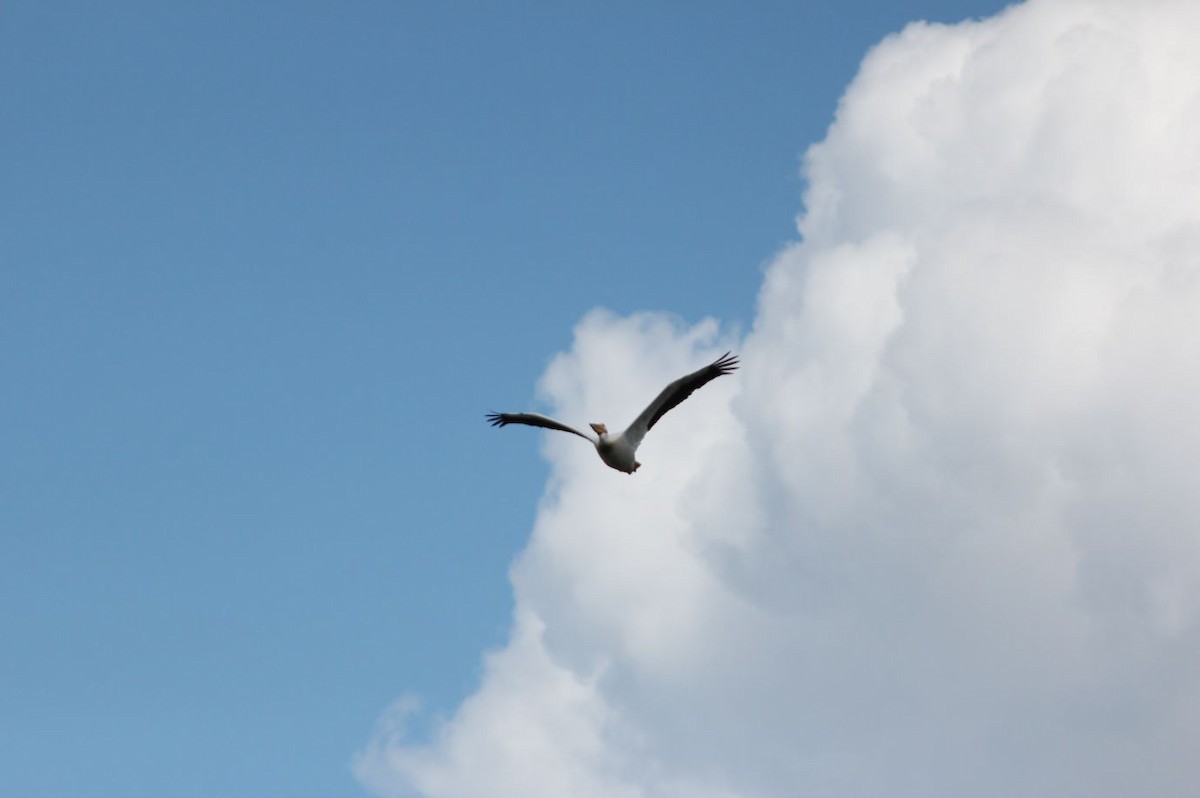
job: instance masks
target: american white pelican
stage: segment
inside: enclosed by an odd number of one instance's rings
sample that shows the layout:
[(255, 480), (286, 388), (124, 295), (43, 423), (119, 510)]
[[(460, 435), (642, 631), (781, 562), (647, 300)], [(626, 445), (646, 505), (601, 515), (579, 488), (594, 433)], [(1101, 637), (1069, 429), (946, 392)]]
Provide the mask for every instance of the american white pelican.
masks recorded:
[(645, 435), (665, 413), (678, 405), (696, 390), (717, 377), (731, 373), (738, 367), (738, 358), (728, 352), (714, 362), (669, 384), (643, 411), (623, 433), (612, 437), (603, 423), (588, 424), (596, 434), (595, 438), (551, 418), (535, 413), (491, 413), (486, 416), (493, 426), (502, 427), (511, 424), (521, 424), (557, 430), (574, 434), (591, 442), (604, 463), (616, 470), (629, 474), (633, 473), (642, 465), (635, 460), (635, 452)]

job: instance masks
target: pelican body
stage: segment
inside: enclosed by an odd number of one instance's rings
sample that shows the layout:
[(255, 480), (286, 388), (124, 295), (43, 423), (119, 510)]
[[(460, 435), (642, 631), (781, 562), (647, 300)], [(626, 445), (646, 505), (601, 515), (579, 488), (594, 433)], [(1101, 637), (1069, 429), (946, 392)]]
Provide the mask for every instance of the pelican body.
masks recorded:
[(635, 459), (636, 445), (631, 445), (625, 435), (610, 437), (604, 424), (588, 424), (598, 436), (595, 442), (595, 447), (602, 460), (613, 469), (626, 473), (632, 474), (641, 466)]
[(738, 358), (728, 352), (712, 363), (669, 384), (622, 433), (612, 436), (604, 423), (589, 423), (595, 437), (541, 414), (529, 413), (491, 413), (486, 416), (493, 426), (502, 427), (512, 423), (558, 430), (576, 435), (592, 443), (603, 462), (614, 470), (633, 475), (641, 465), (635, 458), (636, 451), (645, 435), (665, 413), (679, 404), (696, 390), (717, 377), (732, 373), (738, 366)]

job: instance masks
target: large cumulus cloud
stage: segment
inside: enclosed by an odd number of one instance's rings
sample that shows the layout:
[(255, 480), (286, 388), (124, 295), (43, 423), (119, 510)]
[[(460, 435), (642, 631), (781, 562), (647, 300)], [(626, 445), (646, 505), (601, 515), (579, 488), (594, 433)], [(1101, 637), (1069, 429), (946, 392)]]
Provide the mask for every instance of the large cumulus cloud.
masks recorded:
[[(990, 19), (949, 26), (914, 24), (870, 51), (824, 139), (809, 151), (801, 242), (784, 250), (767, 270), (754, 329), (738, 344), (746, 367), (681, 404), (645, 441), (636, 478), (601, 468), (591, 451), (566, 435), (544, 439), (553, 471), (530, 543), (511, 572), (517, 604), (510, 643), (487, 656), (481, 686), (426, 742), (406, 737), (404, 708), (392, 712), (355, 764), (362, 781), (380, 795), (653, 798), (660, 796), (1103, 796), (1200, 794), (1200, 321), (1200, 3), (1187, 0), (1033, 0)], [(556, 415), (620, 425), (662, 384), (736, 343), (712, 321), (692, 327), (652, 314), (621, 318), (597, 312), (580, 322), (573, 349), (554, 360), (540, 387)]]

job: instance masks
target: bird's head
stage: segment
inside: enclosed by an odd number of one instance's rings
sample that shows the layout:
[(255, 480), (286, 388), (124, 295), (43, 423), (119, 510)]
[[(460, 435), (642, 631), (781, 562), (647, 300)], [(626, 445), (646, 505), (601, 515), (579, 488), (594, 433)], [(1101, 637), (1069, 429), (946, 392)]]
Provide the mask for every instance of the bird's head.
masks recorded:
[(597, 435), (602, 436), (607, 435), (608, 431), (605, 424), (601, 423), (593, 423), (588, 424)]

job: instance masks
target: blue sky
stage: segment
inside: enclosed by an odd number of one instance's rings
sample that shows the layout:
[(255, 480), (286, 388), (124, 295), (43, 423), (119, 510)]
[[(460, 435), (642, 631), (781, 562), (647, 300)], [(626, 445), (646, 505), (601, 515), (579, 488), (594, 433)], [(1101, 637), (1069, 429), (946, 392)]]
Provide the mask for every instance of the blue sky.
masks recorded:
[(655, 310), (749, 326), (764, 264), (792, 237), (800, 202), (799, 157), (830, 123), (837, 99), (869, 46), (912, 19), (954, 20), (996, 12), (1002, 1), (683, 4), (300, 4), (6, 3), (0, 15), (0, 348), (5, 366), (0, 401), (0, 785), (4, 795), (361, 796), (347, 766), (382, 710), (404, 692), (418, 694), (433, 711), (449, 709), (477, 684), (480, 652), (505, 640), (512, 603), (507, 568), (527, 538), (547, 473), (535, 435), (499, 434), (482, 422), (485, 410), (531, 407), (536, 379), (589, 309)]

